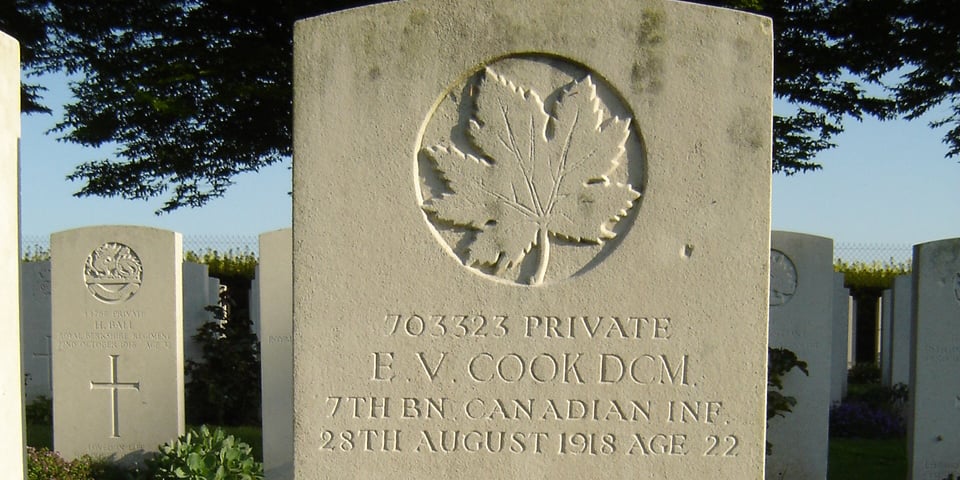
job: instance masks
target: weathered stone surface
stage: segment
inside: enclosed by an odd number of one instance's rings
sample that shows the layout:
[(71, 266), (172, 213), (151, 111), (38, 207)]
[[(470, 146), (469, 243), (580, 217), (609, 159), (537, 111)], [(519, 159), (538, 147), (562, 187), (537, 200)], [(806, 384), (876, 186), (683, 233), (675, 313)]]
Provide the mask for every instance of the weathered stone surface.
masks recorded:
[(68, 459), (87, 454), (106, 456), (127, 464), (139, 462), (146, 453), (182, 434), (184, 429), (181, 237), (178, 233), (143, 227), (110, 226), (81, 228), (51, 235), (52, 277), (52, 326), (54, 358), (54, 447)]
[(52, 398), (51, 296), (50, 261), (21, 263), (20, 285), (21, 327), (22, 337), (21, 341), (23, 370), (25, 378), (25, 398), (28, 403), (40, 396)]
[(182, 266), (183, 288), (182, 286), (183, 313), (184, 361), (202, 362), (202, 347), (193, 338), (197, 333), (198, 328), (213, 319), (211, 313), (205, 309), (210, 299), (209, 289), (210, 285), (207, 266), (190, 262), (183, 262)]
[(910, 380), (910, 364), (911, 360), (913, 327), (912, 298), (912, 279), (910, 275), (902, 275), (895, 278), (893, 286), (892, 319), (892, 331), (890, 384), (894, 385), (901, 384), (908, 385)]
[(832, 327), (834, 295), (833, 244), (832, 239), (797, 233), (774, 231), (772, 235), (771, 266), (771, 289), (769, 341), (771, 348), (785, 348), (795, 353), (799, 359), (807, 363), (809, 376), (795, 369), (785, 376), (783, 394), (794, 397), (798, 402), (791, 412), (771, 420), (767, 437), (773, 446), (773, 454), (767, 458), (766, 475), (767, 479), (796, 478), (810, 479), (826, 478), (829, 428), (828, 423), (831, 388)]
[(0, 280), (5, 287), (0, 292), (0, 300), (3, 310), (0, 322), (0, 373), (0, 464), (5, 475), (12, 479), (25, 478), (25, 451), (23, 393), (23, 377), (21, 365), (19, 290), (14, 287), (19, 281), (19, 190), (18, 145), (20, 134), (20, 82), (19, 43), (13, 38), (0, 31), (0, 199)]
[(846, 396), (847, 388), (847, 375), (849, 354), (848, 350), (850, 338), (849, 331), (851, 308), (851, 302), (848, 289), (844, 287), (844, 273), (834, 272), (834, 281), (833, 316), (831, 322), (832, 327), (831, 380), (831, 403), (839, 403)]
[(260, 235), (258, 272), (260, 279), (258, 291), (261, 323), (261, 372), (263, 426), (262, 430), (264, 470), (266, 480), (293, 480), (293, 388), (292, 271), (292, 229), (283, 229)]
[(911, 366), (910, 405), (912, 421), (908, 421), (908, 443), (909, 471), (911, 480), (942, 480), (950, 474), (960, 474), (960, 379), (957, 374), (960, 369), (960, 331), (957, 327), (960, 316), (960, 238), (956, 238), (915, 245), (913, 253), (913, 308), (914, 312), (913, 361)]
[(771, 134), (771, 26), (769, 20), (728, 10), (665, 1), (549, 2), (435, 0), (376, 5), (299, 22), (295, 34), (294, 358), (295, 464), (297, 478), (577, 478), (760, 478), (763, 467)]

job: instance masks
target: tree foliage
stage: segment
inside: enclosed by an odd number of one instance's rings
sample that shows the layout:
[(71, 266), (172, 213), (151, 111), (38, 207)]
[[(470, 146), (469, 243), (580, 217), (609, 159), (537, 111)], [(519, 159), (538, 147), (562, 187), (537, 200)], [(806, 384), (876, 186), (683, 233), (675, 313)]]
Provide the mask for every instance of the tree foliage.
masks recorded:
[[(23, 42), (24, 62), (30, 72), (65, 70), (80, 76), (72, 86), (74, 96), (57, 128), (66, 140), (89, 146), (118, 145), (115, 158), (83, 162), (69, 177), (86, 183), (77, 194), (143, 199), (167, 196), (163, 211), (202, 204), (224, 193), (236, 175), (278, 162), (291, 154), (292, 90), (292, 27), (295, 20), (373, 2), (282, 0), (271, 2), (208, 0), (102, 0), (97, 2), (0, 0), (0, 25)], [(960, 3), (953, 0), (702, 0), (707, 4), (736, 8), (772, 17), (775, 30), (775, 93), (796, 109), (774, 116), (774, 171), (789, 174), (817, 169), (816, 153), (829, 148), (846, 120), (873, 116), (884, 119), (900, 114), (914, 119), (940, 105), (950, 105), (950, 112), (933, 125), (947, 127), (948, 156), (960, 155), (960, 40)], [(25, 85), (25, 111), (42, 111), (37, 85)]]

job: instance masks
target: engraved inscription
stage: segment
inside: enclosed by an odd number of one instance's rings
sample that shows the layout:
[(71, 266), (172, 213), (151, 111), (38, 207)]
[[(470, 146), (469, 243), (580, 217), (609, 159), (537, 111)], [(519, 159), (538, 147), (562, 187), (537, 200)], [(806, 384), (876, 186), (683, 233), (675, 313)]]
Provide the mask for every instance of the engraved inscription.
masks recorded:
[[(704, 378), (697, 357), (676, 348), (672, 341), (688, 329), (669, 315), (560, 315), (547, 312), (387, 313), (376, 326), (383, 335), (409, 348), (375, 348), (365, 354), (367, 364), (355, 370), (380, 392), (329, 392), (318, 412), (332, 424), (320, 428), (313, 449), (331, 455), (359, 452), (414, 455), (459, 454), (470, 455), (624, 457), (635, 459), (700, 457), (723, 463), (739, 456), (745, 433), (736, 426), (730, 403), (698, 387)], [(419, 382), (418, 394), (392, 394), (394, 387)], [(601, 343), (599, 350), (577, 348), (582, 340)], [(529, 345), (529, 349), (504, 345), (503, 339)], [(532, 393), (549, 384), (561, 389), (541, 389), (545, 395)], [(439, 336), (450, 343), (436, 349)]]
[(84, 279), (88, 289), (93, 296), (104, 303), (114, 304), (125, 302), (136, 294), (142, 284), (142, 262), (136, 253), (129, 247), (123, 244), (114, 242), (108, 242), (95, 249), (88, 257), (84, 265)]
[(111, 363), (110, 382), (100, 382), (90, 381), (90, 390), (111, 390), (111, 438), (120, 438), (119, 407), (119, 390), (134, 390), (139, 392), (140, 388), (140, 382), (120, 382), (118, 379), (118, 365), (119, 355), (109, 355)]
[(783, 305), (789, 302), (795, 293), (798, 285), (798, 277), (795, 265), (789, 257), (782, 252), (775, 250), (771, 250), (770, 255), (770, 292), (769, 305), (773, 307)]
[(514, 58), (495, 61), (467, 79), (468, 89), (458, 104), (460, 114), (452, 133), (436, 138), (422, 138), (420, 179), (433, 178), (433, 189), (421, 190), (422, 207), (435, 231), (461, 231), (462, 237), (452, 242), (440, 234), (452, 253), (469, 269), (520, 284), (539, 285), (565, 276), (550, 274), (560, 244), (568, 250), (601, 246), (618, 235), (616, 227), (640, 199), (639, 185), (613, 173), (629, 160), (627, 142), (637, 142), (629, 109), (621, 104), (615, 107), (620, 115), (610, 113), (614, 95), (600, 96), (597, 89), (605, 89), (594, 74), (582, 68), (570, 73), (570, 81), (545, 87), (529, 84), (519, 70), (544, 69), (544, 77), (557, 78), (558, 66), (567, 62), (553, 58), (551, 63), (535, 58), (523, 60)]

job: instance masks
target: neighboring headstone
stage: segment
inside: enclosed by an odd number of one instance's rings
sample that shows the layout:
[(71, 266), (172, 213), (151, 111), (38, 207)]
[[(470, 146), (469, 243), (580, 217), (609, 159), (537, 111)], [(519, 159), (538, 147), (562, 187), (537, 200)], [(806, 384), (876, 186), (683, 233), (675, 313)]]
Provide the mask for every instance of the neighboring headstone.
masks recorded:
[(215, 277), (208, 277), (208, 305), (214, 306), (220, 304), (220, 279)]
[(293, 287), (292, 266), (292, 229), (284, 229), (259, 235), (259, 294), (261, 342), (262, 426), (264, 474), (266, 480), (293, 480), (293, 357), (292, 304)]
[(950, 474), (960, 476), (960, 374), (960, 331), (957, 327), (960, 322), (960, 237), (915, 245), (913, 252), (913, 290), (914, 331), (913, 362), (911, 366), (910, 403), (912, 422), (908, 420), (908, 455), (910, 480), (943, 480)]
[(22, 262), (21, 267), (21, 327), (22, 337), (21, 341), (23, 369), (25, 377), (25, 397), (27, 404), (41, 396), (52, 399), (52, 366), (50, 261), (41, 261), (37, 262)]
[(910, 378), (910, 366), (912, 347), (913, 316), (912, 311), (912, 280), (910, 275), (902, 275), (895, 277), (893, 285), (892, 322), (891, 364), (890, 381), (891, 385), (904, 384), (909, 384)]
[(258, 339), (263, 339), (261, 317), (261, 306), (260, 302), (261, 298), (260, 289), (260, 268), (259, 263), (254, 268), (254, 274), (248, 294), (249, 316), (250, 316), (252, 332), (256, 335)]
[(212, 313), (206, 310), (210, 300), (208, 269), (207, 265), (188, 262), (183, 262), (182, 266), (183, 272), (183, 315), (184, 361), (202, 362), (202, 346), (193, 339), (199, 328), (206, 323), (213, 320)]
[(891, 382), (893, 327), (892, 305), (893, 299), (891, 289), (885, 289), (881, 296), (880, 319), (881, 317), (880, 334), (880, 358), (881, 384), (888, 387), (892, 385)]
[(298, 478), (577, 478), (760, 478), (764, 463), (771, 133), (771, 22), (767, 19), (724, 9), (655, 0), (593, 2), (424, 0), (373, 5), (299, 22), (295, 29), (294, 306), (295, 469)]
[(0, 291), (0, 305), (3, 309), (0, 324), (0, 417), (0, 465), (6, 478), (17, 479), (25, 478), (25, 440), (23, 400), (23, 375), (21, 365), (19, 290), (15, 286), (19, 284), (20, 277), (19, 268), (19, 187), (18, 146), (20, 134), (20, 80), (19, 43), (13, 38), (0, 31), (0, 284), (5, 285)]
[(124, 464), (136, 463), (159, 445), (174, 439), (184, 432), (184, 404), (182, 321), (182, 247), (179, 233), (144, 227), (116, 226), (97, 226), (60, 232), (51, 235), (54, 366), (54, 446), (65, 458), (72, 459), (84, 454), (109, 457)]
[(785, 348), (795, 353), (799, 359), (807, 363), (809, 376), (795, 369), (785, 375), (783, 393), (798, 400), (791, 413), (771, 419), (768, 431), (768, 441), (773, 445), (773, 454), (767, 457), (766, 479), (794, 478), (805, 479), (826, 479), (829, 429), (828, 421), (831, 393), (833, 300), (835, 296), (835, 279), (833, 267), (833, 240), (826, 238), (797, 233), (774, 231), (772, 235), (770, 278), (771, 285), (769, 342), (771, 348)]
[(848, 289), (844, 287), (844, 273), (834, 272), (833, 300), (832, 305), (833, 313), (831, 323), (832, 329), (831, 378), (830, 399), (831, 403), (840, 403), (846, 394), (847, 384), (847, 371), (849, 336), (849, 311), (850, 299)]

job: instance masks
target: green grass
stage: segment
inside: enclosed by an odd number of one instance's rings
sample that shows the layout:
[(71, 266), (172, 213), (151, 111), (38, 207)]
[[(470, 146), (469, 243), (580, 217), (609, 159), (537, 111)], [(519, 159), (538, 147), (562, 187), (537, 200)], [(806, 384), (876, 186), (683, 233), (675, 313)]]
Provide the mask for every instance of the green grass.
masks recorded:
[(829, 480), (859, 480), (863, 479), (878, 480), (902, 480), (907, 478), (906, 438), (875, 439), (830, 438), (828, 476)]

